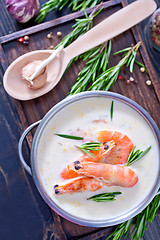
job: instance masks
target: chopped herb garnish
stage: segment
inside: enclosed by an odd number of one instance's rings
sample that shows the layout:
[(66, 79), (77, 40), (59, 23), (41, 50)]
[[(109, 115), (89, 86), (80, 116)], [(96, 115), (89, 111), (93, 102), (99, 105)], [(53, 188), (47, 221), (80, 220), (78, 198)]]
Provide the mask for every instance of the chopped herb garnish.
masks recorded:
[(95, 155), (88, 151), (96, 151), (100, 150), (100, 143), (98, 142), (87, 142), (83, 143), (83, 144), (79, 146), (75, 146), (81, 149), (83, 151), (89, 155), (93, 157), (95, 157)]
[(110, 110), (111, 122), (113, 118), (113, 109), (114, 101), (111, 102), (111, 108)]
[(116, 199), (115, 200), (116, 195), (122, 194), (122, 192), (111, 192), (109, 193), (104, 193), (95, 195), (89, 198), (86, 199), (88, 200), (92, 200), (98, 202), (102, 202), (115, 201)]
[(136, 146), (134, 146), (131, 151), (128, 157), (128, 159), (126, 165), (127, 166), (131, 165), (143, 157), (151, 148), (151, 146), (147, 148), (147, 149), (143, 151), (137, 150), (135, 151)]
[(76, 140), (82, 140), (85, 138), (82, 137), (70, 135), (63, 134), (59, 134), (55, 133), (55, 135), (65, 138)]

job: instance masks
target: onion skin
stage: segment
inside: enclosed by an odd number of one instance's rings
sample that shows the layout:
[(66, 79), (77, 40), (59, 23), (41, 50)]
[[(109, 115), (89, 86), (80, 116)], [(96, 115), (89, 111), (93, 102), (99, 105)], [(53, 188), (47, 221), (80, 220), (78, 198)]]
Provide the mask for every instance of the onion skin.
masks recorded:
[(19, 22), (21, 23), (25, 23), (29, 21), (30, 19), (34, 17), (39, 13), (40, 7), (39, 0), (6, 0), (6, 8), (11, 15)]

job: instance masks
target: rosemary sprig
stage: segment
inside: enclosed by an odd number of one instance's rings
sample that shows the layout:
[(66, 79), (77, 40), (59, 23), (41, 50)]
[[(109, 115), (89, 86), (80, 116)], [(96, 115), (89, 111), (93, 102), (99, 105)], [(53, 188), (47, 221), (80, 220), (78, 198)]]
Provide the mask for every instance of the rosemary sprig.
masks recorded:
[(116, 195), (122, 194), (122, 192), (111, 192), (109, 193), (104, 193), (95, 195), (89, 198), (86, 199), (88, 200), (92, 200), (98, 202), (102, 202), (115, 201), (116, 199), (115, 200)]
[[(127, 68), (130, 64), (130, 69), (129, 67), (131, 74), (133, 71), (133, 67), (134, 63), (135, 63), (141, 67), (142, 67), (144, 68), (146, 73), (148, 74), (147, 68), (141, 63), (139, 61), (135, 60), (137, 51), (140, 46), (141, 45), (137, 45), (137, 48), (132, 53), (130, 56), (129, 60), (128, 58)], [(116, 52), (117, 53), (112, 54), (115, 55), (123, 53), (122, 57), (126, 56), (128, 51), (132, 49), (133, 46), (126, 48)]]
[(142, 238), (144, 234), (145, 230), (147, 230), (149, 225), (149, 222), (153, 222), (153, 220), (160, 206), (160, 197), (158, 194), (152, 201), (141, 213), (136, 216), (136, 221), (135, 226), (132, 232), (131, 233), (131, 238), (134, 240), (138, 240), (142, 239)]
[(64, 45), (62, 46), (67, 47), (69, 45), (80, 36), (84, 34), (86, 32), (93, 27), (93, 19), (101, 12), (103, 8), (100, 8), (101, 4), (100, 6), (96, 6), (98, 7), (89, 15), (84, 11), (85, 15), (85, 18), (79, 19), (75, 19), (76, 23), (72, 26), (73, 30), (62, 39), (61, 42), (54, 48), (57, 49), (60, 45)]
[(56, 133), (54, 134), (60, 137), (71, 139), (76, 140), (82, 140), (85, 138), (81, 137), (72, 135), (60, 134)]
[(114, 101), (112, 101), (111, 104), (110, 114), (111, 120), (112, 122), (113, 116), (113, 111)]
[(80, 57), (83, 61), (87, 61), (86, 66), (79, 72), (78, 77), (76, 82), (71, 88), (69, 95), (72, 95), (81, 92), (85, 91), (89, 83), (96, 81), (95, 80), (99, 74), (105, 71), (108, 65), (110, 55), (111, 51), (111, 40), (107, 43), (101, 44), (101, 45), (94, 48), (88, 51), (81, 56)]
[(108, 69), (101, 74), (94, 82), (90, 87), (88, 90), (109, 90), (116, 81), (120, 72), (121, 69), (126, 63), (127, 65), (129, 61), (129, 67), (131, 63), (132, 65), (133, 63), (133, 61), (130, 61), (130, 57), (134, 51), (134, 55), (138, 49), (140, 45), (140, 42), (134, 46), (130, 48), (128, 49), (130, 50), (126, 50), (127, 52), (123, 58), (121, 59), (117, 65)]
[(124, 238), (126, 238), (129, 232), (131, 224), (133, 219), (131, 219), (127, 221), (122, 223), (119, 225), (118, 226), (113, 233), (109, 235), (106, 239), (106, 240), (110, 239), (115, 240), (120, 240), (123, 235), (125, 234)]
[(101, 0), (93, 0), (95, 1), (89, 0), (86, 1), (82, 0), (50, 0), (43, 4), (35, 20), (37, 23), (41, 23), (48, 14), (50, 12), (56, 9), (61, 10), (67, 5), (72, 8), (72, 11), (83, 10), (89, 7), (91, 7), (95, 6), (100, 3)]
[[(85, 18), (79, 19), (75, 19), (76, 23), (72, 26), (73, 30), (62, 39), (61, 42), (54, 48), (56, 49), (61, 45), (63, 45), (63, 47), (66, 47), (72, 43), (72, 42), (85, 33), (93, 27), (93, 19), (104, 9), (102, 8), (100, 3), (92, 12), (89, 16), (87, 15), (85, 11), (84, 10), (85, 16)], [(79, 56), (76, 57), (70, 61), (65, 71), (79, 58)], [(84, 55), (85, 60), (87, 56), (88, 51), (86, 54), (85, 52), (83, 56), (82, 54), (81, 57), (82, 59)], [(92, 54), (92, 51), (91, 52)]]
[(73, 0), (70, 0), (69, 8), (70, 7), (72, 7), (72, 11), (77, 11), (79, 8), (79, 10), (83, 10), (90, 7), (94, 7), (95, 6), (101, 2), (101, 0), (93, 0), (95, 1), (91, 0), (75, 0), (77, 1)]
[(134, 146), (131, 151), (128, 157), (128, 159), (126, 165), (126, 166), (130, 166), (131, 165), (143, 157), (151, 148), (151, 146), (146, 149), (147, 150), (141, 151), (139, 149), (135, 151), (136, 146)]
[(80, 149), (89, 155), (93, 157), (94, 157), (96, 156), (89, 151), (96, 151), (100, 150), (100, 143), (98, 142), (86, 142), (81, 145), (79, 146), (76, 145), (76, 147), (80, 148)]
[[(144, 234), (145, 230), (147, 230), (150, 222), (152, 223), (157, 212), (160, 206), (160, 195), (157, 195), (147, 207), (140, 213), (135, 217), (135, 225), (130, 235), (131, 239), (134, 240), (138, 240), (142, 239)], [(114, 232), (107, 237), (106, 240), (110, 239), (115, 240), (120, 240), (123, 235), (125, 239), (129, 233), (130, 227), (133, 221), (133, 219), (131, 219), (127, 221), (120, 224), (114, 231)]]

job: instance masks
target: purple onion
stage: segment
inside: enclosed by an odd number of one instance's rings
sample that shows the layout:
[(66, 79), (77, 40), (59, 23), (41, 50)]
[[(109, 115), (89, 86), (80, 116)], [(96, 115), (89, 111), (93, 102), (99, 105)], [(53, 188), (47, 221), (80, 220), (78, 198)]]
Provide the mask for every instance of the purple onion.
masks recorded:
[(6, 0), (6, 7), (9, 13), (18, 21), (22, 23), (24, 23), (28, 22), (31, 18), (36, 16), (39, 12), (40, 7), (39, 0)]

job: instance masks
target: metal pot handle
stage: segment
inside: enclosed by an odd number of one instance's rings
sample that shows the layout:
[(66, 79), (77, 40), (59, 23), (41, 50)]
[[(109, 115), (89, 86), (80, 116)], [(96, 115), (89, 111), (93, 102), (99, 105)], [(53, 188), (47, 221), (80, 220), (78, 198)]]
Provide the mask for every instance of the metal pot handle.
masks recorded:
[(32, 175), (31, 169), (30, 166), (28, 166), (24, 159), (22, 149), (23, 142), (26, 136), (32, 129), (33, 128), (38, 125), (41, 121), (41, 120), (38, 121), (32, 124), (25, 130), (20, 138), (18, 145), (18, 151), (20, 160), (23, 166), (27, 172), (31, 175)]

